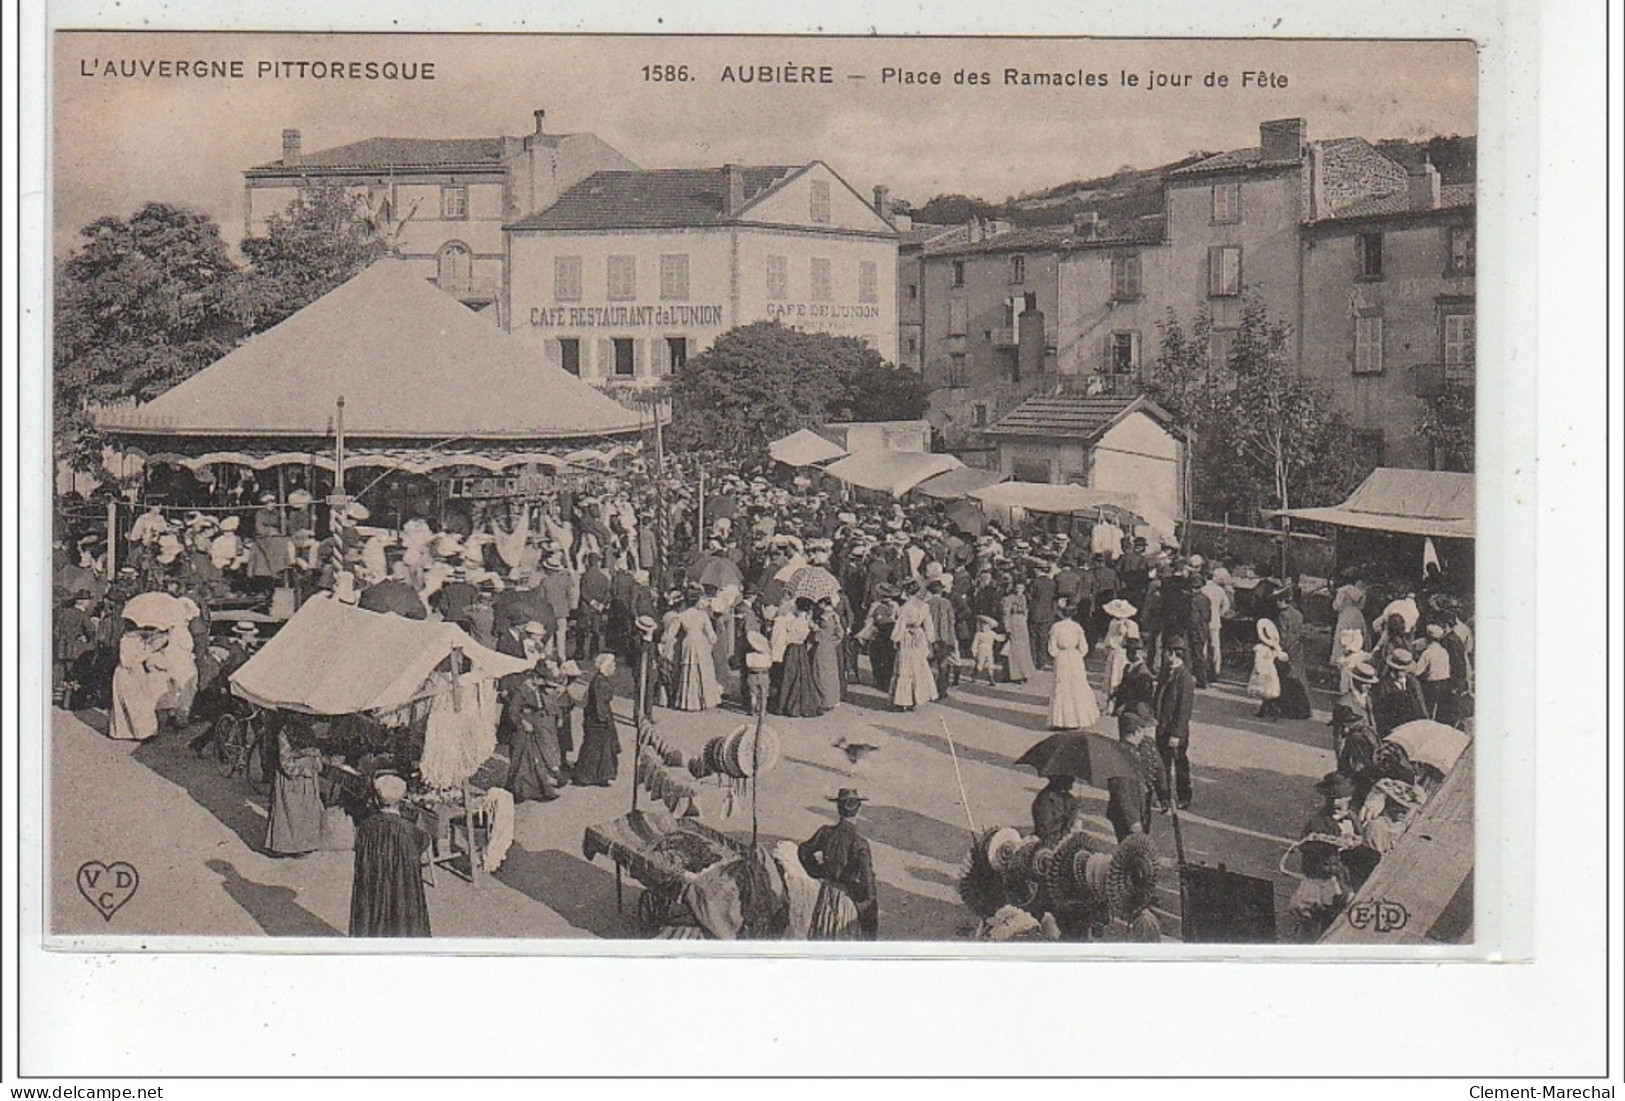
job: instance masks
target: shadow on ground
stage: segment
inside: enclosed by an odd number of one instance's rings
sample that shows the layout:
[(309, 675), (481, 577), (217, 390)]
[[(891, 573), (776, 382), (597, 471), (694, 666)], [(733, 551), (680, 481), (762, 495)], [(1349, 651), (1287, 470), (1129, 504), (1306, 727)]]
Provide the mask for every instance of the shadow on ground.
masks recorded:
[(251, 850), (262, 851), (267, 827), (267, 818), (255, 807), (268, 808), (270, 795), (256, 792), (242, 776), (221, 777), (212, 758), (200, 758), (187, 747), (189, 736), (168, 732), (144, 743), (132, 755), (133, 759), (182, 789), (197, 803), (234, 832)]
[(579, 857), (556, 849), (533, 851), (514, 845), (494, 875), (495, 879), (553, 910), (573, 926), (602, 938), (621, 939), (642, 936), (636, 921), (636, 900), (641, 887), (630, 875), (624, 876), (624, 912), (617, 912), (614, 868), (595, 863), (584, 863)]
[(222, 878), (224, 890), (268, 935), (290, 937), (336, 937), (345, 934), (297, 903), (297, 891), (290, 888), (258, 883), (243, 877), (229, 860), (212, 859), (205, 862), (206, 866)]

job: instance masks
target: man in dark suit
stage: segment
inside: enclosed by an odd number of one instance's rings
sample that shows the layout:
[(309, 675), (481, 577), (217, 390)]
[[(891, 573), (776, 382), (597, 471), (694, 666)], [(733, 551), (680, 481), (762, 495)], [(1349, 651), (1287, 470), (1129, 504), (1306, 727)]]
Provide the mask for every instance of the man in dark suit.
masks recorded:
[(940, 580), (934, 580), (927, 586), (929, 594), (926, 601), (936, 631), (936, 641), (932, 647), (932, 664), (939, 696), (946, 699), (958, 647), (957, 617), (954, 604), (946, 594), (946, 588)]
[(1175, 794), (1178, 809), (1187, 809), (1193, 797), (1188, 754), (1191, 716), (1196, 687), (1195, 679), (1187, 665), (1187, 645), (1184, 637), (1174, 637), (1165, 642), (1165, 666), (1156, 697), (1156, 742), (1165, 766), (1173, 770)]
[(875, 940), (878, 936), (878, 898), (870, 844), (858, 833), (855, 820), (865, 799), (854, 789), (841, 789), (834, 798), (839, 816), (837, 823), (820, 827), (812, 837), (798, 846), (798, 856), (807, 874), (821, 881), (821, 897), (814, 910), (812, 939), (852, 939), (820, 919), (821, 915), (831, 913), (834, 908), (823, 896), (824, 891), (839, 890), (852, 900), (857, 912), (858, 939)]
[(581, 575), (579, 586), (579, 602), (576, 610), (577, 624), (577, 659), (590, 660), (609, 649), (606, 629), (612, 593), (611, 577), (600, 567), (601, 555), (590, 553), (585, 556), (585, 567)]
[(1043, 570), (1034, 578), (1029, 589), (1029, 621), (1031, 650), (1038, 668), (1048, 668), (1048, 637), (1057, 617), (1056, 603), (1058, 592), (1055, 572), (1052, 568)]

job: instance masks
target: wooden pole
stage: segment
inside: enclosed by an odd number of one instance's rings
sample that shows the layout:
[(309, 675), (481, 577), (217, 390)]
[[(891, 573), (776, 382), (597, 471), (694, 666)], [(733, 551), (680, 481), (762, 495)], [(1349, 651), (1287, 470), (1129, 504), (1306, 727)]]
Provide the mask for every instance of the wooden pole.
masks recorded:
[(106, 577), (110, 581), (117, 576), (117, 515), (118, 499), (116, 495), (109, 499), (107, 507), (107, 528)]
[(666, 505), (663, 436), (660, 408), (657, 403), (653, 408), (654, 436), (656, 456), (655, 484), (657, 513), (655, 546), (656, 560), (652, 572), (659, 590), (663, 592), (667, 589), (666, 579), (667, 527), (668, 518)]
[[(341, 395), (337, 398), (336, 409), (335, 432), (336, 441), (335, 454), (335, 484), (333, 498), (339, 508), (347, 504), (345, 497), (345, 450), (344, 417), (345, 398)], [(338, 535), (339, 523), (336, 512), (330, 509), (330, 534)]]

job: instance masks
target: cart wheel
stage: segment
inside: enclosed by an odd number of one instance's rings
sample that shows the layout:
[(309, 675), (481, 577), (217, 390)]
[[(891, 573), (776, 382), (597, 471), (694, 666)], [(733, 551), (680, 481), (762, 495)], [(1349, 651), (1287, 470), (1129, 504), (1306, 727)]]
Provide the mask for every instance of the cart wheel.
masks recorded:
[(221, 716), (217, 721), (212, 741), (216, 765), (221, 776), (230, 778), (238, 767), (243, 736), (242, 721), (236, 716), (228, 713)]

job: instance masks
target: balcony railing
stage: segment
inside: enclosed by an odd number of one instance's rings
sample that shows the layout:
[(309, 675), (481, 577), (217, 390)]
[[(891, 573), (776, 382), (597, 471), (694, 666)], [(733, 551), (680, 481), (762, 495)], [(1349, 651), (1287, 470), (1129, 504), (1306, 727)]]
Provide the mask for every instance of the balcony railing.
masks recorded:
[(1453, 390), (1474, 388), (1476, 379), (1476, 365), (1471, 362), (1459, 363), (1431, 363), (1414, 365), (1409, 370), (1412, 391), (1417, 397), (1432, 398)]
[(445, 277), (432, 280), (438, 288), (462, 300), (469, 301), (493, 301), (497, 296), (498, 281), (492, 277)]

